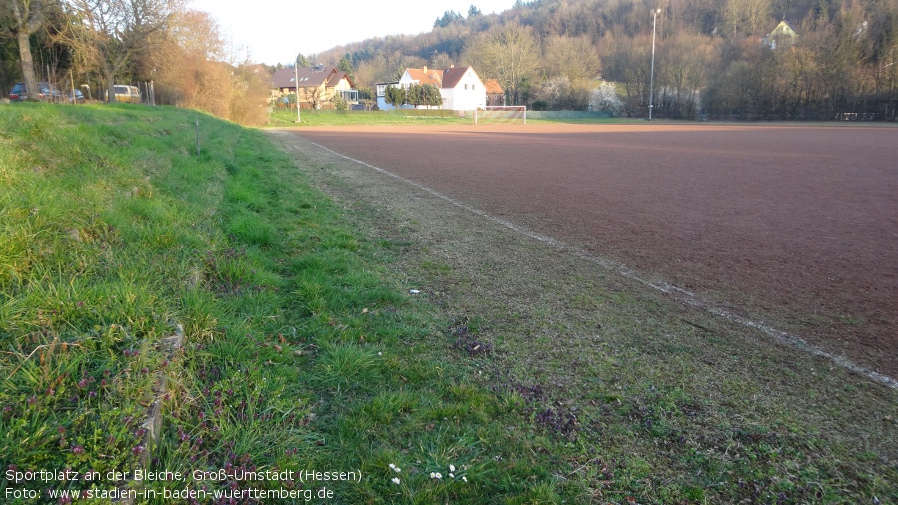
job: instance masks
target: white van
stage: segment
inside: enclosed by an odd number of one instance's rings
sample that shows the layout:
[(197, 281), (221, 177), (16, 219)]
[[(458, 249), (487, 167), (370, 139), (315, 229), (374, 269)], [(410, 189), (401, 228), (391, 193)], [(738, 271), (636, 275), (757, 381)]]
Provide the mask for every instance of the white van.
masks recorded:
[[(116, 102), (125, 103), (142, 103), (140, 90), (136, 86), (124, 85), (114, 85), (115, 97)], [(108, 102), (108, 90), (105, 95)]]

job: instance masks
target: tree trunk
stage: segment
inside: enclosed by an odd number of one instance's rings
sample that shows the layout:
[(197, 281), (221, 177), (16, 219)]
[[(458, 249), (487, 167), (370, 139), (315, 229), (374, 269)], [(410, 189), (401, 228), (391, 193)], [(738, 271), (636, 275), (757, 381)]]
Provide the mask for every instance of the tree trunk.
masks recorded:
[(20, 30), (17, 35), (23, 78), (29, 98), (36, 98), (40, 90), (38, 87), (34, 71), (33, 60), (30, 45), (30, 37), (26, 30)]
[(115, 103), (117, 102), (115, 94), (115, 86), (114, 88), (115, 74), (110, 69), (106, 69), (105, 74), (107, 89), (107, 103)]

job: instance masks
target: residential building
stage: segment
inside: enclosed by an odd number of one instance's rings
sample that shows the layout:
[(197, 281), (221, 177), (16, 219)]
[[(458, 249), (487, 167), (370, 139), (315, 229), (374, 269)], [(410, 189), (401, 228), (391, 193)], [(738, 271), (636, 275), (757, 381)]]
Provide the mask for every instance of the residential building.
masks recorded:
[[(395, 108), (385, 101), (386, 89), (390, 85), (407, 88), (415, 84), (419, 85), (430, 84), (439, 88), (443, 103), (439, 108), (447, 110), (472, 110), (486, 106), (487, 93), (484, 84), (471, 66), (457, 67), (453, 65), (449, 69), (443, 70), (428, 69), (426, 66), (420, 69), (412, 68), (407, 68), (398, 82), (376, 83), (378, 107), (382, 110), (389, 110)], [(409, 108), (413, 106), (402, 106)], [(421, 106), (426, 108), (430, 106)]]
[(782, 20), (774, 29), (772, 32), (762, 39), (762, 43), (773, 49), (789, 47), (795, 43), (799, 37), (797, 33), (786, 20)]
[(320, 65), (312, 68), (284, 68), (277, 71), (271, 76), (272, 95), (277, 98), (298, 92), (298, 96), (301, 107), (314, 109), (327, 108), (333, 108), (333, 99), (338, 96), (343, 98), (349, 105), (358, 104), (358, 91), (354, 88), (354, 84), (348, 74), (333, 68), (327, 68)]
[(497, 80), (493, 79), (487, 79), (484, 83), (486, 94), (486, 106), (502, 106), (506, 105), (505, 100), (505, 94), (504, 90)]

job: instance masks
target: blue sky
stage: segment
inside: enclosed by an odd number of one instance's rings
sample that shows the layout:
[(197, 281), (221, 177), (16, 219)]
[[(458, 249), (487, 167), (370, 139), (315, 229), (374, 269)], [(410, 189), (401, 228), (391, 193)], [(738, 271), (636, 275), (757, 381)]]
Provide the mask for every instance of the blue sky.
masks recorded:
[(269, 64), (292, 62), (296, 53), (311, 54), (321, 52), (336, 46), (379, 36), (422, 33), (430, 30), (435, 20), (449, 9), (466, 15), (469, 7), (473, 4), (485, 14), (502, 12), (514, 5), (514, 0), (455, 0), (374, 2), (370, 0), (341, 0), (334, 2), (310, 2), (306, 0), (253, 0), (242, 2), (230, 0), (192, 0), (190, 7), (210, 13), (218, 21), (223, 35), (231, 40), (233, 47), (244, 49), (237, 59), (243, 59), (248, 51), (251, 61)]

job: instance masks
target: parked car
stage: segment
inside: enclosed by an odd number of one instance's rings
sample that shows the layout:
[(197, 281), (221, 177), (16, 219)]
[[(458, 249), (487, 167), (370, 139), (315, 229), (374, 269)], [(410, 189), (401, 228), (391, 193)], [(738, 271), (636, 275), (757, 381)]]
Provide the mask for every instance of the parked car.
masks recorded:
[(9, 95), (9, 99), (12, 101), (23, 101), (28, 99), (26, 88), (24, 83), (16, 83), (12, 89)]
[(17, 83), (13, 88), (9, 96), (11, 101), (24, 101), (33, 98), (43, 101), (61, 101), (64, 95), (55, 87), (46, 82), (39, 82), (38, 87), (39, 91), (34, 95), (29, 95), (25, 83)]
[(82, 92), (78, 89), (70, 89), (66, 95), (67, 102), (72, 103), (84, 103), (84, 96)]
[[(115, 99), (117, 102), (128, 103), (141, 103), (141, 95), (140, 91), (136, 86), (124, 85), (114, 85)], [(108, 101), (108, 90), (105, 95)]]
[(63, 97), (63, 93), (55, 87), (45, 82), (37, 83), (41, 91), (37, 94), (37, 98), (42, 101), (53, 101), (55, 102), (62, 101)]

